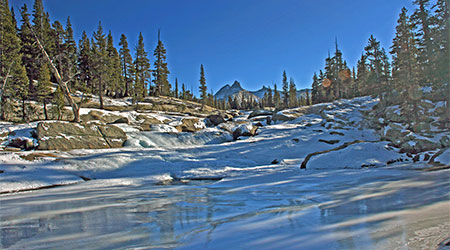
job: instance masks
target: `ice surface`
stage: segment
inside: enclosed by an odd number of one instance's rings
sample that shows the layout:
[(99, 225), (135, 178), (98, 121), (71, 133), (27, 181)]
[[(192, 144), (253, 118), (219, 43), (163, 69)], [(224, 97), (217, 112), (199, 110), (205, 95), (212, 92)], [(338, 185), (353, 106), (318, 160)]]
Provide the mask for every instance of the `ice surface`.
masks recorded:
[[(403, 156), (384, 142), (364, 142), (355, 144), (341, 150), (313, 156), (304, 171), (298, 167), (308, 154), (332, 149), (356, 140), (367, 141), (381, 140), (375, 131), (361, 127), (362, 116), (359, 111), (369, 109), (378, 102), (368, 97), (323, 104), (328, 123), (318, 114), (305, 115), (289, 122), (275, 124), (259, 128), (257, 136), (231, 142), (231, 135), (216, 128), (209, 128), (196, 133), (180, 133), (170, 130), (167, 125), (159, 125), (148, 132), (140, 132), (128, 125), (122, 125), (129, 139), (124, 148), (103, 150), (75, 150), (65, 153), (58, 153), (58, 161), (47, 160), (27, 161), (19, 157), (29, 152), (0, 152), (0, 193), (64, 184), (79, 184), (23, 193), (0, 195), (0, 248), (22, 249), (37, 248), (109, 249), (114, 248), (243, 249), (418, 249), (434, 248), (450, 234), (450, 204), (448, 195), (450, 170), (425, 172), (404, 167), (413, 163), (386, 164)], [(436, 159), (448, 165), (448, 150)], [(16, 125), (0, 124), (1, 131), (12, 131)], [(322, 141), (337, 141), (333, 146)], [(180, 117), (169, 117), (174, 121), (180, 121)], [(21, 125), (28, 132), (32, 127)]]

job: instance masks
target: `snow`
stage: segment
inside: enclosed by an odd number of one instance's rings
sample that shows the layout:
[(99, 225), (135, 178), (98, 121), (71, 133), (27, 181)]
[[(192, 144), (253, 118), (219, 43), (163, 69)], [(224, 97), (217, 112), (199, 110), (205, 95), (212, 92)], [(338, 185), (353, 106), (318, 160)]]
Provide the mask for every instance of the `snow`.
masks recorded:
[[(231, 134), (219, 128), (227, 126), (230, 132), (237, 128), (228, 123), (194, 133), (179, 132), (168, 124), (152, 125), (151, 131), (142, 132), (127, 124), (117, 124), (127, 133), (128, 139), (124, 148), (101, 150), (75, 150), (68, 152), (56, 152), (58, 161), (51, 157), (31, 162), (20, 158), (29, 152), (0, 152), (0, 193), (4, 193), (59, 185), (74, 184), (69, 186), (23, 193), (0, 195), (0, 227), (5, 229), (1, 236), (0, 247), (17, 249), (40, 248), (72, 248), (79, 249), (102, 248), (251, 249), (357, 249), (434, 248), (449, 235), (450, 227), (448, 193), (449, 170), (425, 172), (407, 167), (414, 164), (410, 162), (387, 163), (405, 156), (383, 142), (375, 131), (361, 126), (362, 118), (360, 110), (369, 110), (378, 101), (368, 97), (322, 104), (328, 122), (319, 114), (308, 114), (289, 122), (273, 124), (258, 129), (258, 135), (233, 142)], [(20, 136), (31, 137), (30, 132), (36, 124), (18, 125), (1, 123), (0, 131), (21, 130)], [(309, 153), (331, 151), (311, 157), (305, 171), (299, 167)], [(162, 120), (180, 121), (183, 117), (151, 113)], [(444, 164), (449, 164), (449, 149), (435, 159)], [(354, 140), (367, 141), (354, 144), (337, 151), (332, 150)], [(132, 120), (138, 115), (129, 111), (126, 115)], [(338, 141), (333, 145), (322, 141)]]

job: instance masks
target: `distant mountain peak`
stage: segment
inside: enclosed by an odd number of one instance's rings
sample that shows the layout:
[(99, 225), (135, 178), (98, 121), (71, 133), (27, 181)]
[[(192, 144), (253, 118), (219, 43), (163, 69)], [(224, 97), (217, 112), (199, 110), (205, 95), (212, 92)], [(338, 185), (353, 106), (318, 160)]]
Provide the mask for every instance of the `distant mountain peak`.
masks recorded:
[(236, 89), (242, 89), (242, 88), (239, 81), (234, 81), (233, 86), (232, 84), (231, 88)]

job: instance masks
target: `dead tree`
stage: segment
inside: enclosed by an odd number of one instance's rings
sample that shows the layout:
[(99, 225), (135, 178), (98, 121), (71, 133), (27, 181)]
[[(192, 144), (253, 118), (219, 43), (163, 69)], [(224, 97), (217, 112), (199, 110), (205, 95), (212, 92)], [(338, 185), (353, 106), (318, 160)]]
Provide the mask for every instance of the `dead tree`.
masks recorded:
[(72, 96), (67, 85), (67, 84), (74, 76), (70, 77), (68, 81), (63, 81), (63, 80), (59, 71), (53, 63), (51, 59), (34, 31), (31, 26), (30, 24), (29, 27), (32, 32), (37, 44), (50, 66), (57, 81), (60, 88), (62, 89), (64, 97), (65, 97), (72, 109), (72, 110), (74, 117), (74, 122), (80, 122), (80, 117), (79, 113), (81, 105), (83, 98), (79, 104), (76, 103), (72, 97)]

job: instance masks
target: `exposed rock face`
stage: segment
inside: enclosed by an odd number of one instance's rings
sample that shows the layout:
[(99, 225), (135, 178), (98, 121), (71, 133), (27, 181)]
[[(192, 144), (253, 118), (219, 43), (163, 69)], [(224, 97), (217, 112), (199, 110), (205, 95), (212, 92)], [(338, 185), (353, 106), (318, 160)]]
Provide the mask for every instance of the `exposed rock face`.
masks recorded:
[(39, 145), (38, 150), (56, 150), (65, 151), (75, 149), (98, 149), (117, 148), (121, 147), (127, 138), (125, 133), (118, 127), (111, 125), (101, 125), (89, 124), (83, 125), (74, 123), (58, 122), (46, 123), (42, 122), (38, 124), (36, 131)]

